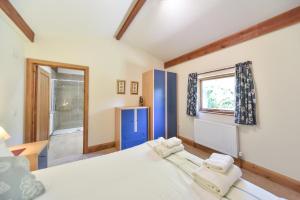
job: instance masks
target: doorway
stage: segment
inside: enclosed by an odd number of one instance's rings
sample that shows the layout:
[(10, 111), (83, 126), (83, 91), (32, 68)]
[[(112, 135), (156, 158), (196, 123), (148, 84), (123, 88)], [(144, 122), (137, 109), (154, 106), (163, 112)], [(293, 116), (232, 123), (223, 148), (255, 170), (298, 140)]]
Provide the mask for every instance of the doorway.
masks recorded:
[(27, 59), (26, 80), (25, 116), (25, 143), (47, 140), (50, 140), (49, 151), (51, 151), (51, 145), (59, 154), (49, 152), (48, 158), (53, 159), (76, 152), (79, 154), (84, 154), (88, 153), (88, 109), (89, 67), (48, 61), (32, 59)]

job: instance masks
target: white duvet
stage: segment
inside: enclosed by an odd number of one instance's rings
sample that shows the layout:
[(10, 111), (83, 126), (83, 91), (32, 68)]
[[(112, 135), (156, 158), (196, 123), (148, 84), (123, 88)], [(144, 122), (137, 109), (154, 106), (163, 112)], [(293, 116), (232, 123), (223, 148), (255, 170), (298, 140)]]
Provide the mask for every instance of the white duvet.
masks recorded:
[[(38, 180), (42, 181), (46, 188), (46, 192), (36, 200), (134, 200), (217, 200), (219, 198), (201, 188), (185, 173), (170, 162), (159, 157), (146, 143), (139, 146), (123, 151), (89, 159), (36, 171), (34, 173)], [(278, 198), (270, 193), (244, 180), (240, 180), (231, 190), (226, 199), (237, 200), (270, 200)]]

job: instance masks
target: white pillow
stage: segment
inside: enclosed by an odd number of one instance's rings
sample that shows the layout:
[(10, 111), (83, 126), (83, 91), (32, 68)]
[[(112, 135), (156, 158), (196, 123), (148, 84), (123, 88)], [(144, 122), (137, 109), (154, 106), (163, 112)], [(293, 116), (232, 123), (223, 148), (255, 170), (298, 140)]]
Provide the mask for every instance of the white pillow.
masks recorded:
[(11, 153), (4, 141), (0, 140), (0, 157), (8, 157), (13, 156), (12, 151)]

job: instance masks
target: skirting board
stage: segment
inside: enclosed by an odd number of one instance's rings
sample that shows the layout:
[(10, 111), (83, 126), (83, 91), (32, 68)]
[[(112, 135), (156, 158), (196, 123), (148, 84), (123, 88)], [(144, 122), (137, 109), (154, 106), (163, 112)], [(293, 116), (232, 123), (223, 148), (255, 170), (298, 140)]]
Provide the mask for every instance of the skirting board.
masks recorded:
[(283, 175), (273, 171), (257, 165), (247, 161), (243, 160), (242, 161), (242, 168), (266, 178), (272, 181), (287, 187), (294, 190), (298, 192), (300, 192), (300, 182), (287, 176)]
[(108, 143), (100, 144), (93, 146), (89, 146), (88, 149), (88, 153), (91, 153), (107, 149), (115, 147), (115, 142), (110, 142)]
[[(242, 168), (251, 172), (259, 175), (279, 184), (283, 185), (294, 190), (298, 192), (300, 192), (300, 182), (287, 176), (278, 173), (252, 163), (245, 160), (240, 159), (235, 161), (240, 163), (237, 164)], [(199, 144), (198, 144), (192, 140), (185, 138), (181, 136), (177, 136), (182, 140), (182, 142), (186, 144), (210, 153), (216, 152), (218, 152), (214, 150)]]

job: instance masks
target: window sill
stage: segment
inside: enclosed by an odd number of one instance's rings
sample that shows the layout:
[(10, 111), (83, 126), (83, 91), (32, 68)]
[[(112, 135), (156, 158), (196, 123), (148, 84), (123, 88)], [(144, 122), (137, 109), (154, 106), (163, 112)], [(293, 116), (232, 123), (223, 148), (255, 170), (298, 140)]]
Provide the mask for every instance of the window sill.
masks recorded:
[(215, 110), (201, 110), (198, 112), (202, 113), (211, 114), (221, 115), (230, 116), (234, 116), (234, 112), (219, 111)]

